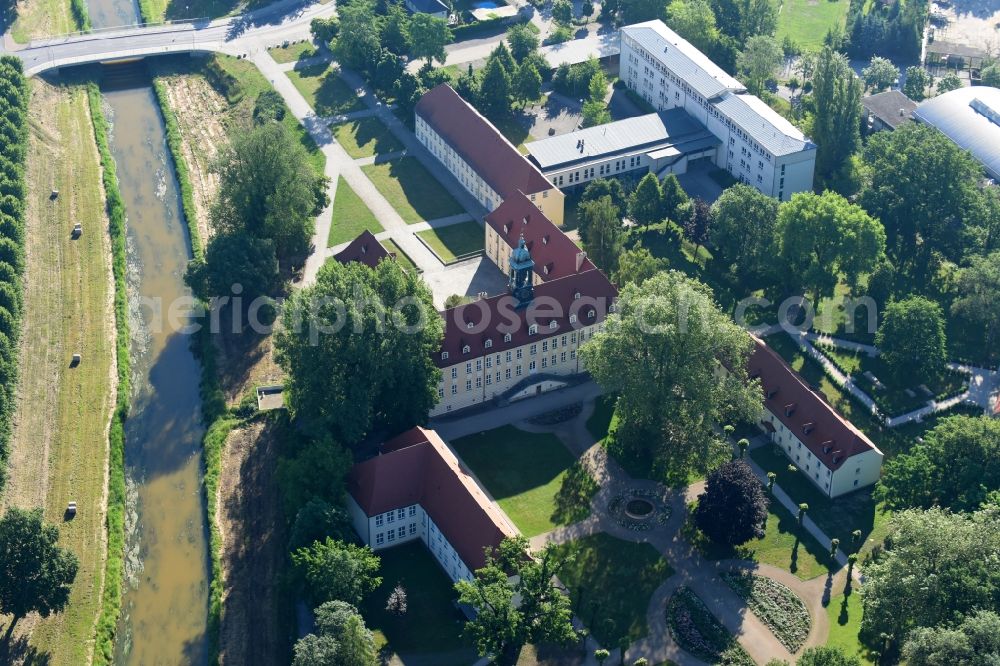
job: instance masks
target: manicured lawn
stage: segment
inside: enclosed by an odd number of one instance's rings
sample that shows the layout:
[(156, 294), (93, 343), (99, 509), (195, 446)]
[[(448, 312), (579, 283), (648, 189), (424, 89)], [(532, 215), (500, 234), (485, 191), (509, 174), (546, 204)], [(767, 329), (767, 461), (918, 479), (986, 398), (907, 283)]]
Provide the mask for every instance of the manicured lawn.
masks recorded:
[(404, 270), (418, 272), (420, 271), (412, 260), (391, 238), (388, 238), (379, 242), (388, 251), (395, 254), (396, 260), (402, 266)]
[(430, 229), (418, 232), (417, 235), (427, 244), (443, 263), (455, 261), (457, 257), (482, 251), (484, 247), (484, 231), (482, 226), (473, 221), (469, 221), (434, 229)]
[[(386, 646), (391, 653), (403, 654), (448, 652), (468, 647), (461, 637), (464, 615), (452, 604), (456, 596), (452, 583), (422, 542), (418, 541), (378, 552), (381, 562), (380, 575), (383, 579), (382, 585), (370, 594), (361, 607), (367, 625), (375, 634), (377, 647)], [(402, 585), (407, 594), (407, 612), (401, 619), (389, 614), (385, 609), (387, 598), (397, 584)]]
[[(872, 499), (870, 487), (832, 500), (825, 496), (800, 472), (792, 472), (788, 470), (789, 461), (784, 454), (767, 444), (750, 452), (750, 457), (767, 472), (774, 472), (778, 475), (776, 482), (796, 503), (809, 503), (809, 516), (829, 537), (840, 539), (841, 549), (848, 553), (854, 550), (866, 551), (883, 540), (890, 514)], [(852, 534), (855, 530), (862, 530), (862, 541), (856, 546), (852, 544)]]
[(339, 76), (337, 72), (326, 63), (320, 63), (286, 72), (290, 80), (318, 115), (325, 116), (344, 114), (364, 109), (364, 104), (357, 95)]
[(602, 645), (615, 646), (621, 637), (627, 635), (632, 642), (647, 635), (646, 612), (650, 597), (657, 587), (673, 574), (671, 567), (651, 545), (624, 541), (603, 533), (599, 533), (555, 547), (558, 555), (567, 559), (559, 574), (560, 581), (569, 588), (575, 612)]
[(408, 224), (450, 216), (464, 212), (460, 205), (428, 171), (413, 156), (391, 161), (361, 167), (377, 188)]
[(465, 437), (452, 442), (454, 449), (485, 486), (522, 533), (529, 537), (549, 531), (559, 525), (578, 521), (589, 515), (589, 495), (571, 492), (572, 487), (581, 483), (579, 472), (571, 472), (576, 460), (555, 435), (524, 432), (509, 425), (500, 428)]
[(788, 36), (799, 46), (805, 50), (819, 50), (823, 44), (823, 39), (829, 29), (843, 28), (849, 5), (848, 0), (782, 0), (779, 10), (777, 30), (775, 37), (779, 42)]
[(332, 212), (332, 221), (326, 247), (330, 247), (353, 240), (365, 229), (377, 234), (384, 229), (371, 211), (343, 178), (339, 176)]
[(849, 655), (856, 655), (865, 664), (873, 664), (869, 653), (861, 644), (858, 637), (862, 618), (862, 598), (856, 588), (851, 595), (846, 596), (842, 593), (832, 597), (826, 609), (829, 623), (829, 633), (826, 646), (839, 648)]
[(402, 150), (403, 146), (378, 118), (368, 117), (357, 120), (350, 121), (332, 126), (331, 130), (337, 140), (348, 154), (354, 158), (362, 158)]
[(285, 47), (274, 47), (269, 49), (269, 53), (275, 61), (282, 64), (292, 62), (311, 57), (317, 54), (317, 49), (312, 43), (305, 41)]

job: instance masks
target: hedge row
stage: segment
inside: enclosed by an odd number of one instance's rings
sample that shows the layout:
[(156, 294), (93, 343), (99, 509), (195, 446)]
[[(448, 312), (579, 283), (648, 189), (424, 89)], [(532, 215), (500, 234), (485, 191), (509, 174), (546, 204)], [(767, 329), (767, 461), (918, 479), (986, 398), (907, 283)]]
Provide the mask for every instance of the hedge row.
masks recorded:
[(27, 105), (30, 97), (20, 58), (4, 55), (0, 60), (0, 490), (5, 485), (19, 364), (18, 347), (22, 321), (24, 253), (25, 165), (28, 138)]
[(94, 664), (109, 664), (113, 662), (114, 641), (121, 605), (125, 540), (124, 517), (125, 513), (124, 424), (129, 411), (130, 383), (130, 370), (127, 292), (126, 285), (126, 243), (125, 206), (120, 193), (115, 164), (108, 142), (108, 126), (102, 110), (102, 99), (97, 84), (92, 82), (87, 85), (91, 117), (100, 158), (111, 242), (114, 285), (114, 308), (116, 325), (117, 385), (116, 404), (111, 423), (109, 439), (110, 448), (107, 517), (107, 554), (101, 608), (96, 630)]
[(75, 23), (78, 30), (86, 32), (92, 28), (90, 20), (86, 0), (70, 0), (70, 6), (72, 15)]

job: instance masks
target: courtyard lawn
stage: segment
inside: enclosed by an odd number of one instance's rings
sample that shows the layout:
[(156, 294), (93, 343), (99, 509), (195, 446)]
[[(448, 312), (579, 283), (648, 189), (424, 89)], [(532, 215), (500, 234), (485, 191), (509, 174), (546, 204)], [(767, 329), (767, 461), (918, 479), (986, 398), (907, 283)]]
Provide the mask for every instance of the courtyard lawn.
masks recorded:
[[(450, 653), (470, 647), (461, 636), (465, 617), (452, 603), (457, 597), (452, 583), (422, 542), (418, 541), (380, 551), (382, 584), (367, 597), (361, 608), (367, 625), (375, 633), (377, 647), (396, 654)], [(408, 612), (400, 619), (385, 611), (386, 599), (398, 583), (407, 591)], [(455, 663), (469, 663), (476, 658), (470, 649), (464, 660), (456, 659)], [(443, 660), (436, 654), (434, 663), (447, 663), (447, 659)]]
[(541, 434), (522, 431), (510, 426), (464, 437), (451, 443), (453, 448), (474, 473), (522, 533), (529, 537), (547, 532), (560, 525), (579, 521), (589, 515), (589, 498), (597, 488), (575, 463), (575, 459), (555, 435), (548, 433)]
[(358, 96), (339, 76), (337, 72), (325, 62), (288, 71), (287, 76), (319, 116), (334, 116), (362, 110), (366, 107)]
[(826, 645), (830, 647), (840, 648), (846, 655), (855, 655), (861, 660), (863, 664), (870, 665), (874, 663), (870, 658), (870, 654), (861, 644), (858, 636), (860, 630), (862, 615), (862, 598), (856, 588), (851, 595), (846, 596), (842, 593), (832, 597), (826, 609), (829, 623), (829, 633)]
[(390, 237), (379, 242), (388, 252), (395, 254), (396, 261), (400, 264), (403, 269), (409, 272), (421, 272), (412, 260)]
[[(863, 489), (832, 500), (825, 496), (800, 472), (790, 472), (788, 467), (790, 463), (786, 456), (769, 444), (751, 451), (749, 455), (765, 472), (775, 472), (777, 476), (776, 483), (797, 503), (809, 503), (809, 516), (829, 537), (840, 539), (841, 549), (848, 553), (857, 550), (865, 552), (884, 539), (890, 513), (872, 499), (871, 488)], [(856, 530), (861, 530), (862, 536), (858, 545), (853, 544), (852, 533)]]
[(822, 48), (824, 36), (831, 29), (843, 28), (848, 10), (849, 0), (782, 0), (779, 9), (777, 30), (775, 36), (779, 43), (788, 35), (803, 50), (816, 51)]
[(657, 587), (674, 573), (670, 566), (650, 544), (623, 541), (602, 532), (555, 547), (557, 555), (567, 560), (558, 575), (560, 580), (570, 591), (574, 611), (602, 645), (615, 646), (621, 637), (626, 636), (633, 642), (647, 635), (646, 613), (650, 597)]
[(315, 56), (318, 52), (315, 46), (310, 42), (304, 41), (299, 43), (290, 45), (286, 47), (273, 47), (269, 49), (269, 53), (274, 60), (280, 64), (288, 63)]
[(343, 178), (339, 176), (332, 212), (332, 220), (327, 243), (327, 247), (331, 247), (354, 240), (364, 229), (378, 234), (384, 229), (371, 211)]
[(372, 117), (368, 117), (331, 126), (331, 130), (337, 140), (348, 154), (354, 158), (364, 158), (402, 150), (403, 146), (379, 119)]
[(444, 264), (454, 262), (457, 258), (479, 252), (484, 249), (484, 228), (473, 220), (460, 223), (421, 231), (416, 234), (424, 241)]
[(400, 215), (406, 223), (410, 224), (459, 214), (464, 212), (460, 205), (428, 171), (414, 157), (405, 157), (397, 160), (364, 166), (362, 169), (377, 188)]

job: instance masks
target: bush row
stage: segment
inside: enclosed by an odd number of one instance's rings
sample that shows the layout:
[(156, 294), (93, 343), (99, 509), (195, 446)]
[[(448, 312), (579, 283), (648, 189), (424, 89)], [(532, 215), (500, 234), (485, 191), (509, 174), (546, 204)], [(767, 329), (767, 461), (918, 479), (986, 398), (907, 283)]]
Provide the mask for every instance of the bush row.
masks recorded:
[(124, 522), (126, 495), (124, 463), (124, 448), (125, 442), (124, 423), (129, 412), (130, 384), (130, 370), (127, 292), (126, 281), (126, 243), (125, 206), (120, 192), (115, 163), (108, 143), (108, 126), (102, 110), (102, 98), (97, 84), (92, 82), (88, 84), (88, 95), (92, 122), (101, 164), (112, 252), (112, 266), (114, 282), (114, 307), (116, 326), (117, 387), (115, 408), (110, 428), (110, 439), (107, 520), (107, 553), (101, 609), (96, 630), (94, 664), (110, 664), (113, 660), (115, 634), (121, 606), (125, 536)]
[(91, 24), (86, 0), (70, 0), (70, 6), (72, 15), (78, 31), (89, 31), (91, 28)]
[(20, 59), (4, 55), (0, 60), (0, 489), (4, 487), (19, 365), (18, 345), (21, 329), (23, 288), (22, 279), (24, 264), (25, 159), (27, 150), (27, 106), (29, 94)]

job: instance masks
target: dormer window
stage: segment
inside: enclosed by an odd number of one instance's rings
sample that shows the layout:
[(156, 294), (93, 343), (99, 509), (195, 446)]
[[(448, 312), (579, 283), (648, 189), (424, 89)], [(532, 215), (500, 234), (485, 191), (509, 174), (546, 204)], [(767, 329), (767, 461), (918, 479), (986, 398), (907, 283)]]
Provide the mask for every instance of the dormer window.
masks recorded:
[(790, 403), (785, 406), (784, 411), (786, 417), (790, 417), (794, 414), (796, 407), (795, 403)]
[(550, 322), (549, 327), (550, 330), (555, 330), (557, 327), (557, 322), (554, 320)]
[(574, 293), (574, 300), (577, 300), (581, 298), (581, 293), (578, 291)]
[(467, 322), (466, 325), (467, 329), (473, 329), (474, 327), (474, 326), (473, 322)]
[(813, 422), (808, 422), (803, 425), (803, 433), (806, 435), (810, 434), (813, 430), (815, 426)]
[(512, 336), (510, 333), (506, 333), (504, 337), (504, 342), (509, 342), (512, 340)]
[(571, 324), (577, 323), (577, 315), (575, 314), (571, 314), (569, 320)]
[(471, 352), (469, 344), (462, 347), (463, 354), (467, 354)]
[(822, 448), (823, 453), (825, 454), (829, 454), (831, 450), (831, 447), (827, 445), (824, 445)]
[(549, 265), (545, 265), (543, 269), (544, 274), (548, 275), (550, 271)]
[(587, 314), (588, 318), (588, 319), (592, 319), (596, 317), (596, 312), (594, 309), (590, 309)]
[(543, 245), (547, 245), (549, 241), (549, 237), (550, 236), (547, 235), (543, 236), (542, 241)]
[(492, 347), (492, 339), (487, 339), (484, 345), (487, 349)]
[(447, 360), (449, 357), (449, 352), (445, 351), (442, 351), (441, 354), (441, 359), (443, 360)]
[(537, 325), (533, 324), (531, 326), (530, 324), (528, 331), (529, 335), (535, 335), (537, 332)]
[(772, 399), (778, 392), (778, 387), (773, 387), (775, 388), (768, 389), (766, 393), (766, 398), (768, 399)]
[(840, 459), (841, 459), (840, 455), (834, 455), (833, 460), (832, 458), (832, 463), (835, 464), (839, 463)]

